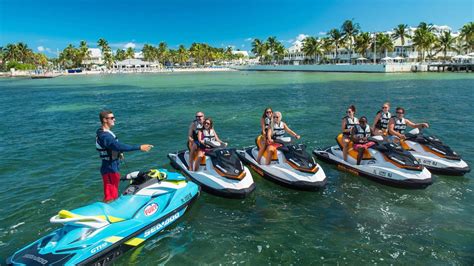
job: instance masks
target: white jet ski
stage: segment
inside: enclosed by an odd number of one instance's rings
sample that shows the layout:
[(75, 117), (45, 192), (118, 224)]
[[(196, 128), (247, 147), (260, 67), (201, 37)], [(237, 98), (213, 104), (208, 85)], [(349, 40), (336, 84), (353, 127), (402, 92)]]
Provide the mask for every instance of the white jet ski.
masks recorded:
[(306, 152), (306, 147), (302, 144), (290, 144), (291, 138), (287, 137), (283, 146), (277, 149), (277, 153), (273, 156), (272, 161), (268, 166), (265, 162), (265, 153), (261, 160), (261, 164), (257, 163), (256, 159), (258, 155), (261, 135), (256, 140), (256, 146), (247, 147), (242, 150), (237, 150), (237, 153), (244, 163), (248, 164), (252, 169), (265, 178), (287, 187), (304, 190), (314, 190), (324, 187), (327, 181), (326, 176), (323, 169), (317, 164), (312, 156)]
[(448, 146), (434, 136), (425, 135), (418, 129), (412, 129), (406, 136), (406, 140), (402, 140), (400, 143), (403, 148), (411, 153), (416, 159), (433, 173), (448, 175), (458, 175), (460, 176), (470, 172), (470, 167), (459, 155)]
[(173, 167), (181, 171), (193, 181), (201, 186), (206, 192), (219, 196), (231, 198), (244, 198), (255, 189), (255, 184), (248, 168), (244, 166), (236, 153), (236, 149), (223, 147), (217, 142), (208, 143), (214, 147), (216, 147), (206, 151), (198, 171), (188, 171), (189, 157), (189, 150), (184, 150), (174, 153), (169, 153), (168, 156)]
[(406, 188), (425, 188), (432, 184), (431, 173), (413, 157), (410, 153), (406, 151), (399, 145), (385, 141), (382, 136), (371, 137), (370, 140), (375, 142), (376, 144), (365, 151), (360, 165), (357, 165), (357, 158), (358, 152), (352, 149), (352, 142), (349, 143), (349, 148), (347, 162), (343, 160), (342, 143), (342, 133), (336, 139), (337, 145), (320, 150), (317, 149), (312, 152), (317, 158), (330, 163), (336, 164), (339, 169), (353, 174), (367, 177), (377, 182), (392, 186)]

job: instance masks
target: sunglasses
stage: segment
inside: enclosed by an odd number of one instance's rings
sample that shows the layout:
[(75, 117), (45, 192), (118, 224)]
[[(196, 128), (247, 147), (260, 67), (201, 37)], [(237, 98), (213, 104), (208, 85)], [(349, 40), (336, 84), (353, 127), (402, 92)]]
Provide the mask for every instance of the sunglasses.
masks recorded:
[(404, 112), (395, 112), (398, 114), (404, 114)]
[(108, 117), (105, 119), (111, 120), (115, 120), (115, 117)]
[(209, 122), (205, 122), (204, 125), (210, 125), (210, 123)]
[(194, 117), (199, 118), (204, 117), (202, 116), (203, 115), (199, 116), (198, 115)]
[(271, 111), (266, 111), (266, 113), (274, 113)]
[(388, 109), (390, 107), (386, 106), (381, 107), (384, 109)]
[(351, 113), (353, 112), (349, 110), (347, 111), (345, 112), (347, 113)]

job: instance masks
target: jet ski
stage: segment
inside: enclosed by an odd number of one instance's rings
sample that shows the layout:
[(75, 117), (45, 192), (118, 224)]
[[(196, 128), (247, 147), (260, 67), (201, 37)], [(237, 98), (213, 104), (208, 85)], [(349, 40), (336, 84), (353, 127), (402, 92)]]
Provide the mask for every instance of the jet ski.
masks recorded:
[(461, 176), (471, 171), (468, 165), (458, 154), (436, 137), (423, 134), (419, 129), (414, 129), (405, 135), (407, 140), (402, 140), (400, 143), (403, 148), (411, 153), (416, 159), (433, 173), (449, 175), (457, 175)]
[(353, 143), (349, 143), (347, 162), (343, 160), (342, 142), (344, 137), (340, 134), (336, 139), (337, 145), (323, 149), (317, 149), (313, 151), (314, 155), (319, 159), (331, 163), (336, 164), (339, 169), (353, 174), (367, 177), (377, 182), (392, 186), (406, 188), (425, 188), (432, 184), (431, 173), (417, 161), (413, 155), (406, 151), (399, 145), (387, 141), (381, 136), (375, 136), (368, 139), (373, 141), (377, 144), (364, 151), (361, 164), (357, 166), (357, 159), (358, 151), (352, 149)]
[(268, 166), (265, 162), (265, 152), (261, 159), (260, 165), (256, 160), (261, 143), (262, 135), (256, 138), (256, 145), (245, 148), (241, 150), (237, 150), (237, 153), (244, 163), (248, 164), (253, 170), (265, 178), (284, 186), (291, 188), (303, 190), (314, 190), (324, 187), (327, 181), (326, 176), (323, 169), (317, 164), (312, 156), (306, 152), (306, 146), (302, 144), (292, 144), (289, 137), (282, 138), (280, 142), (282, 146), (278, 148), (272, 159), (272, 161)]
[(165, 228), (179, 219), (187, 210), (189, 206), (199, 195), (199, 188), (195, 183), (186, 181), (184, 176), (161, 169), (144, 172), (134, 172), (127, 175), (131, 182), (118, 199), (110, 203), (97, 202), (74, 210), (62, 210), (50, 219), (50, 223), (62, 225), (62, 227), (17, 251), (7, 259), (7, 265), (102, 265), (110, 263), (125, 252), (141, 244), (148, 239), (159, 233)]
[(181, 171), (192, 180), (201, 186), (203, 190), (214, 195), (230, 198), (244, 198), (255, 189), (255, 184), (248, 168), (243, 165), (236, 153), (236, 148), (228, 148), (215, 140), (207, 144), (212, 147), (205, 152), (205, 155), (200, 163), (200, 167), (198, 171), (191, 171), (188, 169), (189, 159), (189, 150), (184, 150), (167, 154), (172, 166), (176, 169)]

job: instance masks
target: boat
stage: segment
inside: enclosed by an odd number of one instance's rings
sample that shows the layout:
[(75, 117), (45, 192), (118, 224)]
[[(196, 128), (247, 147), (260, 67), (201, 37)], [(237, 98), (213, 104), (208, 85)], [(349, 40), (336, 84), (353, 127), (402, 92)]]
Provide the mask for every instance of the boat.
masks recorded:
[(430, 135), (426, 135), (418, 129), (416, 128), (405, 135), (406, 139), (400, 141), (401, 146), (412, 154), (416, 159), (433, 173), (447, 175), (463, 176), (471, 170), (468, 164), (454, 151), (447, 145), (442, 142), (439, 138)]
[(255, 184), (249, 169), (243, 165), (236, 153), (236, 148), (217, 147), (208, 150), (200, 163), (200, 167), (198, 171), (190, 171), (188, 167), (189, 161), (189, 150), (183, 150), (173, 153), (167, 154), (172, 166), (176, 169), (181, 171), (192, 180), (201, 186), (203, 190), (214, 195), (229, 198), (244, 198), (252, 192), (255, 188)]
[(265, 162), (265, 152), (260, 164), (256, 160), (260, 146), (262, 135), (256, 138), (256, 145), (237, 150), (237, 153), (244, 163), (250, 166), (256, 172), (263, 177), (278, 184), (294, 189), (305, 190), (316, 190), (325, 186), (327, 182), (325, 173), (319, 164), (317, 164), (312, 156), (306, 152), (306, 146), (303, 144), (292, 144), (289, 137), (277, 150), (272, 159), (272, 161), (268, 166)]
[(336, 139), (337, 145), (321, 149), (314, 149), (313, 154), (320, 160), (337, 165), (338, 169), (357, 175), (366, 177), (374, 181), (391, 186), (405, 188), (415, 188), (419, 189), (424, 188), (432, 184), (431, 172), (422, 165), (416, 159), (412, 154), (404, 150), (401, 146), (391, 142), (386, 141), (382, 136), (375, 136), (368, 139), (377, 143), (364, 152), (360, 165), (357, 165), (357, 158), (358, 152), (352, 148), (352, 142), (349, 142), (347, 162), (343, 158), (342, 145), (343, 137), (341, 133)]
[(62, 227), (24, 247), (20, 249), (7, 259), (7, 265), (102, 265), (110, 263), (127, 251), (140, 245), (150, 238), (160, 233), (165, 228), (178, 220), (188, 209), (190, 205), (199, 195), (199, 188), (195, 183), (186, 181), (185, 177), (180, 174), (161, 169), (144, 172), (134, 172), (127, 175), (125, 179), (129, 179), (131, 183), (126, 187), (122, 195), (116, 200), (108, 204), (99, 202), (69, 211), (62, 210), (50, 219), (50, 223), (62, 225)]

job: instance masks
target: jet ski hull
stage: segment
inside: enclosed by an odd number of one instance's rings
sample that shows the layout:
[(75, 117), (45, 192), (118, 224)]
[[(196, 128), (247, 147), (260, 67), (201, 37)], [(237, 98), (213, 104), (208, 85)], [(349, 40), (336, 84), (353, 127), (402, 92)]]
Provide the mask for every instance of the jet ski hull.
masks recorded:
[[(127, 212), (127, 207), (133, 212), (131, 218), (113, 222), (104, 220), (104, 226), (92, 227), (90, 222), (64, 223), (63, 227), (19, 250), (6, 260), (8, 265), (107, 265), (129, 250), (140, 245), (150, 238), (157, 235), (180, 218), (199, 195), (199, 188), (195, 183), (184, 181), (176, 182), (186, 182), (185, 187), (183, 183), (179, 184), (180, 188), (176, 191), (171, 191), (173, 186), (178, 187), (178, 183), (167, 186), (157, 186), (143, 193), (137, 197), (146, 197), (144, 193), (148, 194), (149, 201), (142, 201), (143, 205), (136, 210), (131, 206), (124, 206), (120, 212)], [(72, 211), (73, 212), (87, 209), (92, 210), (91, 206), (98, 205), (104, 203), (95, 203)], [(76, 239), (78, 230), (84, 232), (80, 238)], [(138, 195), (130, 196), (122, 195), (118, 200), (123, 197), (136, 197)], [(161, 188), (163, 192), (157, 192)], [(50, 220), (56, 219), (57, 215)], [(151, 196), (151, 192), (156, 194)]]
[[(254, 153), (255, 145), (242, 150), (238, 150), (237, 153), (244, 163), (250, 166), (253, 170), (266, 179), (283, 186), (294, 189), (303, 190), (317, 190), (325, 186), (327, 181), (324, 171), (318, 164), (316, 173), (306, 173), (292, 169), (289, 165), (280, 170), (273, 165), (268, 166), (257, 163), (253, 154)], [(293, 175), (294, 178), (289, 178), (288, 175)]]
[(394, 187), (412, 189), (423, 189), (432, 184), (431, 173), (425, 168), (420, 171), (410, 171), (390, 169), (389, 167), (374, 164), (370, 165), (353, 165), (343, 160), (339, 155), (334, 152), (334, 150), (338, 151), (342, 154), (338, 145), (321, 150), (314, 150), (313, 153), (319, 160), (336, 165), (338, 169), (348, 172), (352, 174), (365, 177), (373, 181), (386, 185)]
[(244, 176), (242, 180), (235, 180), (220, 176), (217, 172), (213, 170), (211, 159), (206, 155), (206, 166), (201, 166), (201, 171), (188, 171), (188, 151), (178, 151), (180, 152), (167, 154), (171, 164), (174, 168), (180, 171), (194, 182), (201, 186), (202, 190), (213, 195), (222, 197), (239, 199), (247, 197), (250, 193), (254, 191), (256, 187), (251, 174), (248, 168), (244, 166)]

